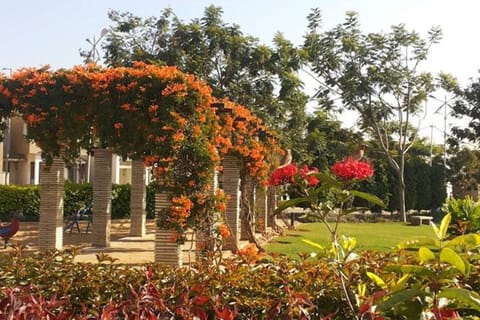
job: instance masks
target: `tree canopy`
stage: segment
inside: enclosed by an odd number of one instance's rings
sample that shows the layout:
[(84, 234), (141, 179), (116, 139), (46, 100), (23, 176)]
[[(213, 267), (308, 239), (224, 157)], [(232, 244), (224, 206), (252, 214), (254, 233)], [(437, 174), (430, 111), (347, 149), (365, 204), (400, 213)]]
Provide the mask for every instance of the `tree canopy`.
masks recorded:
[[(308, 17), (309, 29), (305, 39), (304, 47), (308, 54), (309, 65), (322, 85), (317, 94), (321, 107), (336, 110), (353, 110), (359, 113), (359, 125), (378, 142), (389, 163), (398, 175), (399, 183), (400, 210), (405, 221), (405, 185), (404, 181), (405, 157), (415, 139), (410, 130), (415, 115), (420, 113), (428, 96), (435, 88), (432, 75), (419, 69), (420, 63), (426, 60), (431, 47), (441, 39), (441, 32), (439, 28), (432, 28), (426, 41), (415, 31), (408, 31), (404, 25), (396, 25), (387, 33), (365, 33), (361, 31), (357, 13), (348, 12), (345, 21), (328, 31), (321, 32), (321, 15), (319, 9), (314, 9)], [(395, 138), (395, 144), (391, 143), (390, 137)], [(395, 125), (390, 125), (393, 120)]]
[[(105, 63), (110, 66), (128, 66), (137, 61), (163, 65), (177, 66), (182, 71), (196, 75), (210, 85), (215, 97), (227, 97), (232, 101), (248, 107), (268, 125), (285, 132), (285, 144), (302, 148), (303, 130), (305, 123), (305, 106), (308, 98), (302, 91), (302, 84), (296, 72), (301, 67), (302, 53), (280, 33), (275, 34), (272, 47), (262, 44), (255, 38), (244, 34), (238, 25), (226, 23), (222, 18), (222, 9), (211, 5), (205, 9), (203, 16), (187, 22), (180, 20), (171, 9), (165, 9), (159, 17), (141, 18), (127, 12), (109, 11), (109, 17), (112, 23), (105, 35), (103, 46)], [(86, 50), (83, 54), (87, 62), (92, 60), (92, 50)]]

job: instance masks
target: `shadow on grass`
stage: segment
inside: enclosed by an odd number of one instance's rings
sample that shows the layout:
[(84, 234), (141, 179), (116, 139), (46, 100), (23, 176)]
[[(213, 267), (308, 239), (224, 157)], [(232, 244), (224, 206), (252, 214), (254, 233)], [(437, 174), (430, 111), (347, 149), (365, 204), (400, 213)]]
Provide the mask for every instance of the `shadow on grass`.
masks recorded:
[(289, 244), (293, 243), (289, 241), (277, 240), (275, 241), (270, 242), (272, 243), (285, 244)]

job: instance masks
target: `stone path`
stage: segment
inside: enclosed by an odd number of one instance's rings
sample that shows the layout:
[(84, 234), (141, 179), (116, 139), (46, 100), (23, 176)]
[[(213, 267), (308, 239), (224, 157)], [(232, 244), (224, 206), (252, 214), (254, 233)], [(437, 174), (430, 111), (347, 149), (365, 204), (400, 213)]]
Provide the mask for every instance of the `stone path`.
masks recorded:
[[(68, 231), (64, 232), (64, 248), (74, 247), (80, 249), (80, 254), (76, 256), (75, 262), (89, 262), (93, 263), (97, 262), (97, 254), (104, 253), (115, 259), (117, 259), (115, 263), (138, 265), (144, 263), (154, 262), (155, 221), (147, 221), (147, 233), (145, 237), (132, 237), (129, 235), (130, 231), (130, 224), (129, 220), (112, 220), (111, 247), (107, 248), (95, 247), (91, 247), (91, 231), (87, 234), (85, 233), (87, 222), (81, 220), (80, 225), (81, 233), (74, 229), (71, 233)], [(16, 245), (21, 245), (25, 247), (25, 252), (33, 252), (38, 250), (38, 222), (22, 222), (18, 233), (12, 238), (11, 242)], [(0, 248), (0, 255), (8, 251), (14, 249), (10, 248), (4, 249), (2, 245)], [(241, 246), (245, 246), (248, 242), (242, 241)], [(188, 258), (184, 257), (185, 262)]]

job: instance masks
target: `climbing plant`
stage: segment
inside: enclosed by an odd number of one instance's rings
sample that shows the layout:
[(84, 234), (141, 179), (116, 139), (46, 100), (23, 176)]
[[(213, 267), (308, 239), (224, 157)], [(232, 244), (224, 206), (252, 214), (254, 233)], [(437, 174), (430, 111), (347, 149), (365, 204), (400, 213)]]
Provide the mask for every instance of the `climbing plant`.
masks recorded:
[[(66, 159), (78, 157), (80, 149), (108, 148), (125, 158), (140, 159), (150, 166), (161, 190), (168, 190), (172, 195), (174, 203), (161, 225), (181, 232), (196, 225), (201, 216), (207, 213), (204, 205), (209, 195), (213, 195), (212, 185), (214, 168), (219, 166), (221, 157), (230, 152), (241, 158), (250, 175), (262, 181), (268, 174), (268, 166), (263, 162), (274, 154), (276, 144), (270, 133), (261, 139), (256, 133), (269, 131), (247, 108), (225, 101), (233, 113), (221, 116), (211, 104), (216, 101), (209, 86), (192, 75), (181, 72), (175, 67), (162, 67), (135, 62), (132, 67), (103, 68), (96, 65), (78, 66), (71, 69), (62, 69), (54, 71), (47, 67), (38, 69), (26, 68), (13, 73), (10, 79), (0, 78), (0, 103), (5, 106), (5, 118), (12, 113), (21, 114), (27, 125), (27, 138), (39, 144), (47, 162), (59, 154), (60, 148), (64, 148)], [(179, 214), (178, 207), (185, 208)]]

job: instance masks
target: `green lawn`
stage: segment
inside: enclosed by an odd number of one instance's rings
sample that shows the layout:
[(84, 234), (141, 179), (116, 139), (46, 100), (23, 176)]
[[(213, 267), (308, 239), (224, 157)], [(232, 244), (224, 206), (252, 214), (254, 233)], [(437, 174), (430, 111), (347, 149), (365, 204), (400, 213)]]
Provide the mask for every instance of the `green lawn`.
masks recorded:
[[(434, 237), (433, 229), (429, 225), (413, 226), (402, 223), (380, 223), (344, 223), (339, 225), (339, 234), (357, 238), (357, 248), (362, 249), (389, 250), (398, 243), (404, 240), (415, 238), (419, 236), (428, 236)], [(324, 245), (328, 243), (329, 239), (329, 234), (322, 223), (306, 223), (298, 226), (297, 230), (287, 231), (284, 236), (277, 237), (264, 247), (268, 253), (278, 253), (286, 255), (293, 258), (298, 258), (297, 253), (311, 253), (317, 251), (317, 249), (303, 242), (302, 239), (307, 239)]]

